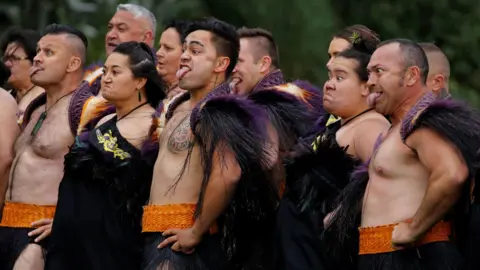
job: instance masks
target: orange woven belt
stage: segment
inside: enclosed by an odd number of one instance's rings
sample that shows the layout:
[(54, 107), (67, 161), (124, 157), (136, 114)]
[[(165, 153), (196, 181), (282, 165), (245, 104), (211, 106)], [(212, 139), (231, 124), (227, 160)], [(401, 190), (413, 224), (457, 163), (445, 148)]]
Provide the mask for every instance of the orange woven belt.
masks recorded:
[[(152, 205), (144, 206), (143, 211), (144, 209), (142, 220), (142, 232), (163, 232), (169, 229), (185, 229), (193, 227), (195, 222), (194, 215), (195, 214), (196, 204), (170, 204), (168, 205)], [(210, 228), (210, 234), (215, 234), (218, 230), (216, 224)]]
[[(392, 224), (376, 227), (369, 227), (359, 228), (360, 234), (359, 255), (372, 254), (385, 253), (397, 251), (392, 245), (392, 234), (394, 227), (398, 224)], [(441, 221), (435, 225), (425, 234), (423, 238), (416, 242), (415, 242), (414, 246), (419, 246), (430, 243), (436, 242), (449, 241), (449, 236), (451, 233), (451, 226), (450, 222)]]
[(3, 209), (2, 219), (0, 225), (1, 227), (22, 228), (32, 228), (31, 223), (41, 219), (53, 219), (54, 217), (56, 206), (49, 206), (28, 204), (8, 202), (5, 202)]

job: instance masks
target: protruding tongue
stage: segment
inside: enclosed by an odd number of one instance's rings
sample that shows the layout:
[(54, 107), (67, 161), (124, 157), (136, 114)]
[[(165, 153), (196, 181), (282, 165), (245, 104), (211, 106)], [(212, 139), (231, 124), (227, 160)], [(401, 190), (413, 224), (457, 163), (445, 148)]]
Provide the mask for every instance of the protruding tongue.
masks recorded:
[(236, 92), (238, 92), (236, 88), (236, 85), (242, 81), (238, 78), (233, 78), (231, 82), (229, 83), (229, 87), (232, 94), (239, 94)]
[(186, 67), (183, 67), (177, 71), (176, 75), (178, 79), (182, 79), (185, 74), (190, 71), (190, 68)]
[(376, 100), (383, 94), (376, 92), (369, 94), (369, 96), (367, 98), (367, 102), (370, 107), (374, 107), (376, 103)]

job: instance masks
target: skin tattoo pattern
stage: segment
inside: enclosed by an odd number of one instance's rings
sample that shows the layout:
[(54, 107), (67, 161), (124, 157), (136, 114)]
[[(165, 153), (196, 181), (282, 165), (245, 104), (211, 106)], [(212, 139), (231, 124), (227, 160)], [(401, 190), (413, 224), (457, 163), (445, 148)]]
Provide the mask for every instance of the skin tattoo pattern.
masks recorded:
[(168, 142), (168, 148), (173, 152), (181, 152), (186, 150), (192, 145), (190, 133), (190, 120), (189, 115), (183, 119), (181, 123), (177, 126), (170, 136)]

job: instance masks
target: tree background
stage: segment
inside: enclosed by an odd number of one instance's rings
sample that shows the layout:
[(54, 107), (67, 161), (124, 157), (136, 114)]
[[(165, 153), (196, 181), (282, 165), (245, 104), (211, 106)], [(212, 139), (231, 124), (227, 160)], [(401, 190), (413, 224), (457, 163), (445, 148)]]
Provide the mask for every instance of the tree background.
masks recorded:
[[(363, 24), (375, 30), (384, 39), (399, 37), (407, 38), (422, 42), (433, 42), (445, 51), (451, 63), (451, 90), (454, 96), (462, 98), (476, 106), (480, 106), (480, 66), (480, 6), (476, 0), (344, 0), (303, 0), (299, 1), (285, 0), (132, 0), (127, 2), (140, 4), (152, 10), (157, 18), (157, 38), (167, 21), (174, 18), (190, 19), (208, 16), (213, 16), (238, 26), (261, 27), (270, 30), (277, 41), (280, 52), (281, 66), (288, 79), (306, 79), (321, 87), (326, 79), (325, 64), (328, 60), (327, 50), (332, 34), (344, 27), (353, 24)], [(109, 0), (0, 0), (0, 31), (15, 25), (40, 31), (47, 25), (53, 22), (72, 25), (82, 30), (89, 39), (89, 62), (104, 60), (104, 39), (108, 22), (115, 11), (116, 5), (128, 1)]]

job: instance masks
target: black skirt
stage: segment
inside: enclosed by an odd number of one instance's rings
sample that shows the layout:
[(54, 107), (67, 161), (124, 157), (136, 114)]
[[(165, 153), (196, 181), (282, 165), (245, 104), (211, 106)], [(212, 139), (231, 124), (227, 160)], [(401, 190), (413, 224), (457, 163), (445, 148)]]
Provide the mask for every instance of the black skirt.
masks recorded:
[(192, 254), (185, 254), (173, 251), (170, 246), (162, 249), (157, 248), (160, 243), (166, 239), (160, 232), (156, 233), (144, 233), (145, 238), (142, 262), (142, 270), (222, 270), (226, 269), (226, 258), (222, 249), (220, 239), (220, 235), (207, 235), (203, 237), (201, 243), (197, 246)]

